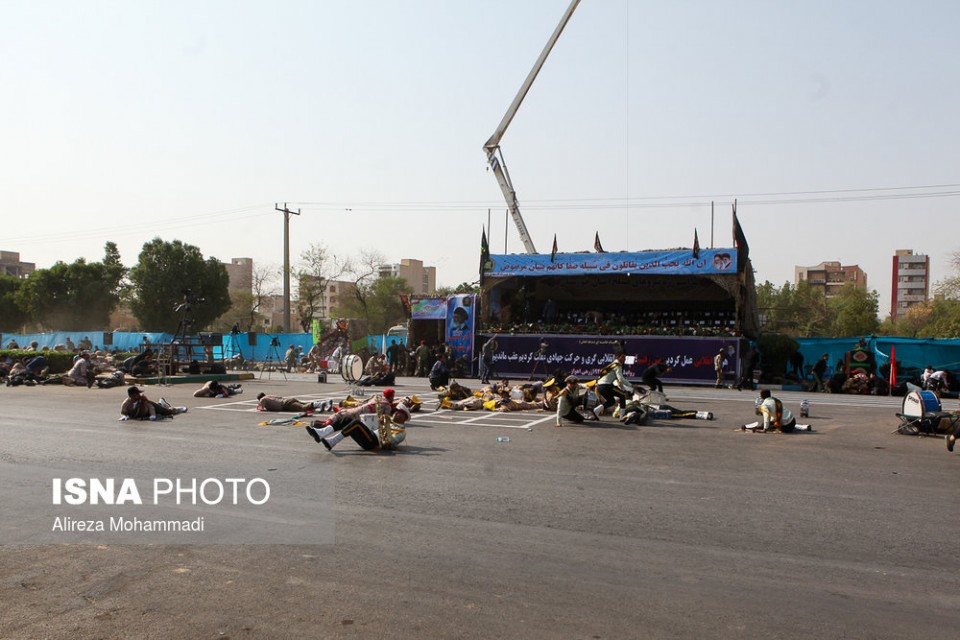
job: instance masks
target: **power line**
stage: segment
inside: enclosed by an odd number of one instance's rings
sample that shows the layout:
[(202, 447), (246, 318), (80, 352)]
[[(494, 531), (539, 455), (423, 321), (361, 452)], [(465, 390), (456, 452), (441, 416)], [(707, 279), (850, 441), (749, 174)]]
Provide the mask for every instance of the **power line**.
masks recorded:
[[(655, 196), (634, 196), (610, 198), (529, 199), (524, 199), (524, 203), (556, 203), (630, 201), (685, 199), (701, 199), (740, 198), (809, 195), (842, 194), (846, 193), (932, 189), (951, 189), (960, 188), (960, 183), (883, 187), (852, 188), (828, 190), (817, 190), (716, 194), (698, 194)], [(340, 208), (347, 206), (369, 207), (388, 206), (405, 206), (414, 207), (437, 206), (462, 206), (469, 207), (490, 205), (490, 201), (482, 201), (350, 201), (349, 203), (329, 201), (307, 201), (289, 203), (301, 206), (320, 206)]]
[[(524, 211), (565, 211), (671, 209), (708, 207), (713, 203), (723, 205), (732, 204), (733, 200), (710, 200), (674, 202), (631, 202), (627, 199), (577, 200), (525, 201)], [(960, 196), (960, 191), (946, 191), (944, 192), (905, 194), (888, 194), (810, 198), (753, 199), (749, 196), (737, 197), (739, 204), (774, 206), (778, 205), (844, 203), (941, 198), (951, 198)], [(349, 203), (353, 211), (371, 213), (383, 213), (475, 212), (497, 207), (495, 200), (477, 203), (446, 203), (440, 202), (425, 204), (403, 203), (377, 203), (371, 206), (360, 203)], [(336, 212), (344, 210), (344, 202), (323, 206), (305, 206), (304, 209), (317, 211)]]
[[(524, 211), (563, 211), (673, 209), (692, 209), (709, 207), (713, 203), (726, 206), (736, 197), (740, 205), (767, 206), (829, 204), (960, 197), (960, 183), (924, 185), (749, 193), (743, 194), (713, 194), (645, 196), (610, 198), (533, 199), (524, 201)], [(348, 209), (361, 213), (430, 213), (473, 212), (502, 207), (501, 201), (422, 201), (348, 201), (344, 202), (322, 201), (293, 202), (288, 204), (315, 211), (340, 212)], [(223, 223), (225, 219), (235, 221), (264, 216), (271, 203), (260, 203), (236, 208), (199, 213), (169, 219), (150, 225), (151, 233), (158, 234), (163, 232)], [(4, 243), (26, 245), (74, 240), (81, 241), (107, 237), (118, 238), (143, 234), (144, 226), (142, 220), (129, 224), (50, 233), (4, 237)]]
[[(46, 243), (69, 240), (81, 240), (107, 237), (112, 238), (143, 234), (145, 226), (141, 220), (127, 225), (112, 225), (108, 227), (90, 228), (69, 232), (47, 233), (40, 235), (35, 233), (28, 236), (6, 236), (3, 242), (19, 244)], [(190, 227), (197, 227), (212, 224), (223, 224), (225, 218), (232, 221), (256, 217), (267, 214), (259, 210), (266, 206), (258, 204), (239, 208), (202, 213), (168, 219), (161, 224), (151, 224), (147, 227), (155, 234), (165, 230), (172, 229), (179, 230)], [(245, 215), (237, 215), (253, 211)]]

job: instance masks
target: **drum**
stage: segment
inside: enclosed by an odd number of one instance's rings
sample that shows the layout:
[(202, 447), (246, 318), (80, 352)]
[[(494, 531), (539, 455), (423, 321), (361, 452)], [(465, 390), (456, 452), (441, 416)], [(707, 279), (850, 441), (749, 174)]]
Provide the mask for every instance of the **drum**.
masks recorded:
[(344, 357), (341, 366), (341, 375), (345, 382), (353, 383), (357, 381), (362, 377), (363, 371), (363, 363), (358, 355), (352, 354)]
[(907, 394), (903, 401), (902, 410), (902, 414), (907, 417), (916, 418), (921, 418), (931, 413), (941, 412), (941, 403), (939, 397), (933, 391), (925, 390), (915, 390)]

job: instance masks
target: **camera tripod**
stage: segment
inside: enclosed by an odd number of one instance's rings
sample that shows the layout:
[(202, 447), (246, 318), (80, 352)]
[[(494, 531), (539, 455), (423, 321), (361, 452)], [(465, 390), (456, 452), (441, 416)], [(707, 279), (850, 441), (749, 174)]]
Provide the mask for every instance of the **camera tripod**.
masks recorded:
[(277, 370), (283, 375), (284, 380), (287, 380), (286, 372), (283, 367), (284, 361), (280, 353), (280, 344), (278, 336), (274, 336), (268, 348), (267, 354), (261, 365), (259, 379), (262, 379), (263, 371), (268, 371), (268, 379), (271, 379), (272, 371), (271, 364), (275, 365)]
[(547, 375), (548, 371), (548, 368), (546, 364), (548, 355), (549, 344), (542, 338), (538, 346), (538, 350), (537, 354), (540, 357), (534, 356), (534, 364), (528, 377), (532, 380), (535, 376), (542, 365), (543, 365), (543, 373), (540, 375)]
[(233, 359), (239, 356), (239, 362), (244, 363), (245, 359), (237, 336), (241, 333), (237, 330), (232, 330), (228, 337), (223, 349), (224, 349), (223, 358), (225, 362), (229, 359)]

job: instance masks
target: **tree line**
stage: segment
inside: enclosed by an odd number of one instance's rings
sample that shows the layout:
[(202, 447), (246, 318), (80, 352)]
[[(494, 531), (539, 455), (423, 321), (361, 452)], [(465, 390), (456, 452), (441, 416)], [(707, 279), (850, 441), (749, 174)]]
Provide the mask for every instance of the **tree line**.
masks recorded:
[(954, 338), (960, 336), (960, 252), (955, 252), (951, 261), (953, 275), (933, 286), (931, 299), (910, 308), (895, 320), (889, 317), (882, 321), (878, 320), (879, 302), (877, 292), (846, 284), (836, 296), (827, 298), (821, 289), (804, 282), (795, 285), (788, 282), (780, 288), (767, 281), (757, 286), (757, 305), (763, 331), (784, 334), (795, 338), (814, 337), (846, 337), (872, 334), (916, 338)]
[[(214, 257), (205, 258), (199, 248), (177, 240), (169, 241), (156, 238), (144, 244), (134, 267), (124, 268), (115, 242), (106, 242), (102, 261), (89, 263), (82, 258), (68, 264), (60, 261), (48, 269), (38, 269), (26, 279), (0, 275), (0, 332), (25, 332), (110, 330), (110, 316), (121, 303), (127, 305), (142, 331), (174, 333), (185, 324), (189, 333), (205, 330), (228, 331), (235, 326), (245, 331), (266, 331), (262, 316), (266, 298), (274, 294), (274, 286), (282, 273), (270, 266), (254, 266), (251, 291), (230, 291), (226, 266)], [(355, 259), (335, 255), (322, 245), (311, 245), (291, 271), (301, 327), (268, 327), (274, 331), (309, 331), (315, 318), (347, 317), (361, 320), (370, 332), (379, 333), (405, 320), (406, 312), (401, 297), (412, 292), (404, 279), (396, 277), (378, 277), (383, 256), (368, 252)], [(324, 307), (324, 294), (336, 282), (344, 289), (336, 298), (336, 306)]]
[[(144, 244), (134, 267), (124, 268), (115, 242), (105, 242), (103, 260), (88, 263), (82, 257), (69, 264), (60, 261), (48, 269), (38, 269), (27, 279), (0, 275), (0, 332), (109, 330), (110, 315), (122, 302), (129, 306), (142, 331), (175, 332), (186, 319), (191, 333), (202, 330), (228, 331), (236, 325), (245, 331), (265, 331), (260, 317), (266, 297), (273, 294), (280, 270), (259, 265), (254, 268), (251, 291), (230, 291), (226, 267), (214, 257), (205, 258), (199, 248), (177, 240), (167, 241), (156, 238)], [(950, 338), (960, 336), (960, 250), (952, 258), (952, 275), (934, 286), (932, 299), (910, 309), (895, 320), (878, 320), (878, 293), (846, 284), (837, 296), (827, 298), (822, 290), (805, 282), (778, 287), (766, 280), (755, 289), (763, 331), (795, 337), (843, 337), (874, 334), (924, 338)], [(379, 275), (385, 258), (377, 252), (364, 252), (358, 257), (340, 256), (315, 243), (302, 253), (291, 274), (298, 292), (296, 303), (301, 326), (277, 329), (309, 331), (314, 319), (343, 317), (361, 320), (369, 333), (382, 333), (407, 318), (402, 299), (413, 291), (403, 278)], [(473, 290), (474, 285), (465, 282), (454, 289), (439, 289), (436, 295)], [(336, 303), (325, 306), (332, 296)]]

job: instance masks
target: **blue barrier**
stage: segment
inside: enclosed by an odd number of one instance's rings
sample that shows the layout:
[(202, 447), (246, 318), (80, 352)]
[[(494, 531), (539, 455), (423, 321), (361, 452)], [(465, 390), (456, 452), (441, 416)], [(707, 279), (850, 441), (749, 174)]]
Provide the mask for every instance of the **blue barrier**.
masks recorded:
[[(891, 349), (895, 347), (895, 356), (899, 366), (899, 371), (912, 368), (922, 370), (929, 364), (938, 370), (960, 371), (960, 339), (928, 339), (876, 336), (865, 336), (868, 347), (873, 353), (878, 367), (890, 362)], [(800, 351), (804, 358), (806, 371), (825, 354), (828, 354), (828, 372), (832, 372), (837, 361), (845, 359), (845, 354), (857, 345), (859, 337), (850, 338), (799, 338)]]
[[(108, 351), (132, 352), (141, 350), (143, 343), (157, 344), (170, 343), (173, 339), (175, 334), (158, 332), (52, 332), (50, 333), (23, 334), (0, 333), (0, 346), (5, 347), (13, 339), (20, 348), (26, 348), (34, 341), (38, 343), (38, 348), (46, 347), (51, 350), (60, 344), (65, 345), (68, 337), (77, 347), (84, 338), (89, 338), (93, 348)], [(277, 357), (272, 351), (271, 343), (275, 337), (280, 346), (276, 349), (281, 360), (285, 357), (286, 350), (291, 345), (302, 346), (304, 355), (314, 345), (312, 333), (269, 334), (261, 333), (253, 334), (241, 333), (236, 335), (230, 334), (223, 334), (223, 357), (233, 357), (239, 353), (247, 360), (253, 359), (259, 361), (265, 360), (268, 356)], [(255, 341), (256, 345), (251, 345), (250, 341)]]

